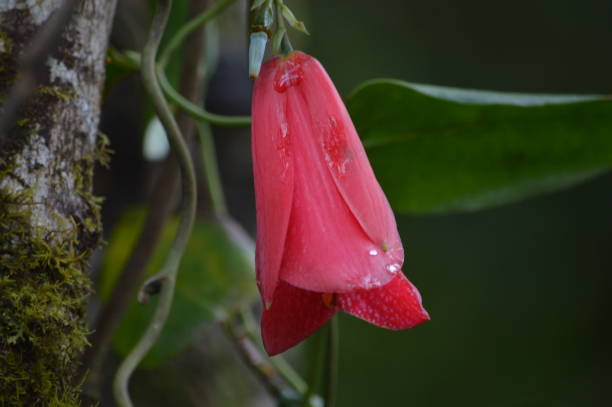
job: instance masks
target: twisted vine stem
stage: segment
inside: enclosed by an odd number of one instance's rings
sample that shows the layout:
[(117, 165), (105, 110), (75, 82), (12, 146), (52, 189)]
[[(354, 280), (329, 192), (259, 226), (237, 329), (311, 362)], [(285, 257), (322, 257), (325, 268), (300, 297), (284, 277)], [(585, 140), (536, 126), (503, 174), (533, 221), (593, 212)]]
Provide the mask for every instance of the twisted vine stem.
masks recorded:
[(141, 71), (143, 84), (153, 104), (157, 114), (167, 133), (172, 147), (176, 154), (181, 170), (183, 198), (179, 228), (169, 254), (161, 271), (146, 282), (141, 291), (140, 297), (146, 297), (153, 287), (160, 287), (160, 296), (153, 317), (145, 332), (129, 355), (124, 359), (117, 372), (113, 385), (114, 394), (117, 404), (121, 407), (133, 407), (128, 390), (129, 380), (133, 372), (158, 338), (170, 312), (179, 264), (192, 230), (195, 217), (196, 203), (196, 182), (194, 169), (188, 147), (174, 118), (157, 80), (155, 60), (159, 46), (172, 5), (172, 0), (158, 0), (147, 42), (143, 50), (141, 64)]
[[(139, 295), (141, 301), (154, 292), (160, 291), (160, 297), (150, 324), (137, 344), (118, 369), (113, 385), (116, 402), (121, 407), (133, 407), (128, 388), (130, 376), (158, 338), (170, 312), (179, 265), (194, 223), (196, 203), (196, 179), (190, 153), (172, 113), (163, 92), (186, 113), (199, 121), (226, 126), (249, 126), (251, 121), (249, 116), (228, 116), (211, 113), (186, 99), (172, 87), (165, 74), (165, 68), (172, 54), (188, 35), (215, 17), (236, 0), (220, 0), (212, 7), (190, 21), (179, 30), (164, 49), (157, 64), (156, 57), (159, 46), (172, 5), (172, 0), (158, 0), (147, 43), (143, 50), (140, 66), (144, 86), (167, 133), (180, 165), (183, 185), (183, 205), (179, 228), (166, 262), (161, 271), (145, 283)], [(245, 358), (254, 371), (266, 372), (275, 371), (291, 385), (289, 393), (296, 392), (310, 404), (314, 397), (312, 386), (307, 386), (303, 381), (282, 358), (270, 359), (272, 365), (256, 363), (252, 359), (255, 340), (252, 327), (240, 335), (230, 318), (225, 325), (231, 336), (238, 340), (238, 348), (245, 352)], [(205, 125), (199, 122), (198, 126), (202, 144), (202, 153), (208, 175), (207, 179), (215, 214), (222, 217), (228, 216), (216, 169), (216, 162), (213, 151), (212, 139)], [(328, 353), (326, 396), (326, 405), (333, 406), (335, 397), (335, 381), (337, 361), (337, 326), (331, 326), (327, 343)], [(262, 379), (278, 398), (286, 398), (288, 389), (267, 374), (262, 374)]]
[(158, 79), (165, 94), (186, 113), (195, 119), (217, 125), (226, 126), (249, 126), (251, 122), (250, 116), (229, 116), (212, 113), (191, 102), (174, 89), (166, 77), (165, 70), (170, 58), (187, 36), (217, 16), (224, 10), (232, 4), (236, 0), (220, 0), (203, 13), (195, 17), (183, 26), (170, 40), (160, 55), (157, 71)]

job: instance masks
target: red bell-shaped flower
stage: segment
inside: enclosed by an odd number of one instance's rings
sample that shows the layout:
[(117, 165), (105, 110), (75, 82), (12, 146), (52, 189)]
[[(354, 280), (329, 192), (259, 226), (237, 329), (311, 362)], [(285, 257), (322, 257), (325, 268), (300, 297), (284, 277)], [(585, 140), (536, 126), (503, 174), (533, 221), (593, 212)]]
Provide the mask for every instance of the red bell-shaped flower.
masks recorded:
[(393, 213), (376, 179), (349, 115), (330, 78), (317, 60), (301, 52), (293, 52), (285, 57), (276, 57), (264, 64), (255, 83), (252, 105), (252, 144), (257, 214), (257, 239), (256, 257), (257, 283), (265, 305), (262, 320), (262, 334), (266, 351), (273, 356), (295, 345), (315, 331), (340, 309), (379, 326), (392, 329), (410, 328), (429, 319), (416, 288), (401, 273), (404, 256)]

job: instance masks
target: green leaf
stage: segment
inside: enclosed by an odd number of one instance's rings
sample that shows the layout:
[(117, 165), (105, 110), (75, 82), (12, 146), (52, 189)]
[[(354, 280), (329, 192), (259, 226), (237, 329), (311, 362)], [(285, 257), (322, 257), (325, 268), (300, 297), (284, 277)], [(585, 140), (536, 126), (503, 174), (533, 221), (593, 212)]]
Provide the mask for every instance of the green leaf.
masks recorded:
[(366, 82), (348, 98), (347, 105), (365, 146), (374, 170), (394, 209), (415, 214), (476, 210), (512, 202), (531, 196), (571, 186), (609, 169), (612, 164), (612, 102), (609, 97), (566, 95), (531, 95), (457, 89), (415, 84), (400, 81), (383, 79)]
[[(253, 269), (253, 251), (240, 242), (236, 235), (244, 232), (233, 225), (198, 219), (195, 226), (178, 274), (175, 297), (170, 315), (160, 337), (143, 362), (143, 366), (155, 366), (181, 350), (192, 342), (205, 323), (215, 320), (226, 312), (254, 299), (256, 292)], [(103, 264), (99, 290), (102, 300), (107, 299), (135, 243), (146, 216), (145, 210), (138, 209), (126, 212), (113, 231)], [(124, 357), (139, 340), (150, 320), (157, 301), (156, 295), (145, 305), (138, 304), (134, 297), (113, 339), (113, 347)], [(178, 226), (178, 219), (173, 219), (164, 231), (160, 245), (151, 262), (147, 276), (155, 274), (162, 264)]]

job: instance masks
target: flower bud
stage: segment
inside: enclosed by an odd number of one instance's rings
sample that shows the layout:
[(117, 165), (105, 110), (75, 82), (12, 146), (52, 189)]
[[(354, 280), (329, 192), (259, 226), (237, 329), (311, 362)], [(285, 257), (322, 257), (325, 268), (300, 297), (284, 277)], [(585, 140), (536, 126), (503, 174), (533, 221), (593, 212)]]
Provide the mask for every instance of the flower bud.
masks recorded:
[(266, 32), (259, 31), (261, 32), (254, 32), (250, 34), (249, 51), (249, 77), (252, 79), (256, 79), (259, 74), (261, 65), (264, 57), (266, 46), (268, 40), (268, 36)]

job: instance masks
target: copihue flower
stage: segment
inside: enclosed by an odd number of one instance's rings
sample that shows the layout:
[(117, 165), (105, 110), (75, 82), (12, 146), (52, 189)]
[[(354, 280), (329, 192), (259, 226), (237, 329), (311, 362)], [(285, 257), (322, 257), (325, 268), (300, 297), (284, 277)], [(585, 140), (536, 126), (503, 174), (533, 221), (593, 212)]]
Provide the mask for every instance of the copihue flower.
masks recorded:
[(419, 292), (401, 272), (404, 254), (393, 214), (386, 198), (376, 179), (349, 115), (331, 80), (319, 62), (311, 56), (296, 51), (284, 56), (274, 58), (264, 64), (254, 86), (252, 105), (252, 144), (257, 216), (256, 263), (257, 281), (264, 305), (261, 325), (264, 344), (270, 356), (282, 352), (300, 342), (319, 328), (338, 311), (343, 311), (379, 326), (391, 329), (407, 329), (428, 320), (429, 316), (422, 306)]

